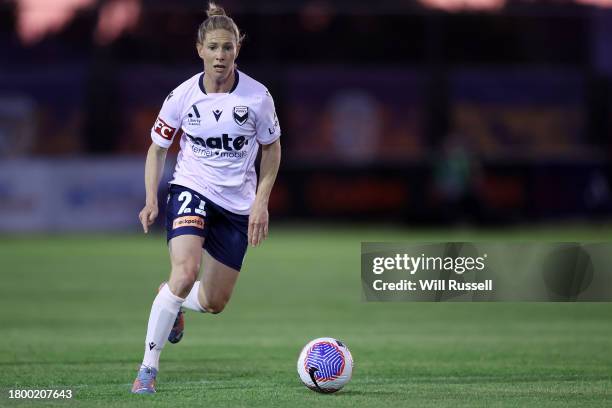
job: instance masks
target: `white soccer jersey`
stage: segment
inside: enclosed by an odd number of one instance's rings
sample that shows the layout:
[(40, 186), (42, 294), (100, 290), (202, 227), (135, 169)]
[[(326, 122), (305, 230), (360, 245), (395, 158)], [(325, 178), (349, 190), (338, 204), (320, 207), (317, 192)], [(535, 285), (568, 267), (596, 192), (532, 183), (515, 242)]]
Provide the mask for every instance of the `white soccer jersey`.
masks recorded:
[(234, 87), (227, 93), (206, 93), (203, 82), (204, 74), (200, 73), (192, 77), (173, 90), (165, 100), (151, 133), (152, 141), (161, 147), (168, 148), (176, 136), (180, 135), (180, 148), (172, 182), (195, 190), (229, 211), (239, 214), (248, 214), (255, 197), (256, 185), (256, 175), (254, 164), (260, 144), (266, 145), (275, 142), (280, 136), (280, 129), (271, 95), (263, 85), (245, 74), (236, 70)]

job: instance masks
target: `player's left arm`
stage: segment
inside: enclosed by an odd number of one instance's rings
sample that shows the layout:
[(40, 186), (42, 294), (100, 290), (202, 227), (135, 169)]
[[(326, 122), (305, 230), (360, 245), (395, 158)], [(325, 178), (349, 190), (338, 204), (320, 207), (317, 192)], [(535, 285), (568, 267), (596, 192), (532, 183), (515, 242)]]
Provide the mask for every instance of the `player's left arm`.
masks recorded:
[(269, 214), (268, 209), (269, 198), (278, 172), (281, 156), (280, 138), (272, 143), (266, 145), (262, 145), (262, 153), (261, 157), (259, 182), (255, 200), (250, 213), (248, 229), (248, 241), (250, 245), (255, 246), (259, 245), (268, 235)]

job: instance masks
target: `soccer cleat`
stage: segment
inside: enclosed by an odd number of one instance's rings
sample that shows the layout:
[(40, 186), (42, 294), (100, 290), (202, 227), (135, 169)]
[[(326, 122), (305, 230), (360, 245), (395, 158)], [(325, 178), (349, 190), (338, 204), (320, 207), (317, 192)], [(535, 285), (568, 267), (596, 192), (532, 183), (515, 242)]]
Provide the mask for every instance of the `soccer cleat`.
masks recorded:
[[(170, 343), (175, 344), (179, 342), (183, 338), (184, 330), (184, 314), (181, 308), (178, 313), (170, 333), (169, 332), (168, 340)], [(159, 287), (158, 292), (162, 289), (166, 282), (162, 282)]]
[(151, 367), (145, 366), (141, 366), (138, 373), (137, 377), (134, 382), (131, 391), (134, 394), (151, 394), (156, 393), (155, 387), (156, 383), (157, 369)]

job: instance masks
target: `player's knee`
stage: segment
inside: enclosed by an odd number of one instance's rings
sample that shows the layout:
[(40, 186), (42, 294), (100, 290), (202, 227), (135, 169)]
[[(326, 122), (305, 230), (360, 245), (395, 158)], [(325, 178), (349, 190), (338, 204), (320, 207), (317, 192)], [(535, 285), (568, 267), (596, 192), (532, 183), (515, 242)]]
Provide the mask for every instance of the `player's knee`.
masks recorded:
[(172, 275), (173, 275), (182, 280), (191, 281), (191, 286), (196, 281), (199, 273), (200, 266), (197, 262), (189, 261), (182, 261), (173, 263), (172, 268)]
[(197, 279), (199, 269), (197, 265), (193, 265), (186, 263), (173, 265), (171, 277), (168, 283), (171, 290), (176, 296), (184, 297), (188, 294)]
[(204, 301), (202, 305), (205, 310), (210, 313), (215, 314), (221, 313), (224, 309), (227, 303), (227, 301), (222, 299), (212, 299), (209, 301)]
[(175, 295), (179, 297), (184, 298), (188, 295), (192, 288), (195, 280), (187, 277), (177, 277), (179, 278), (170, 279), (168, 283), (171, 292)]
[(222, 312), (225, 306), (226, 305), (216, 304), (206, 304), (208, 305), (204, 306), (205, 310), (209, 313), (214, 314), (218, 314)]

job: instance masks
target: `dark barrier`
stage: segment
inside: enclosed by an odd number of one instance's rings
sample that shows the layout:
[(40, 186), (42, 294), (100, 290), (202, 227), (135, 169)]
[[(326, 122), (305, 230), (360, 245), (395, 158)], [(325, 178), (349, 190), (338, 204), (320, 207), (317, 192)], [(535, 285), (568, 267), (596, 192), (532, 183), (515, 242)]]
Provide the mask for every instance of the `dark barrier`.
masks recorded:
[(324, 166), (309, 169), (301, 167), (282, 169), (271, 199), (271, 212), (273, 217), (284, 218), (292, 217), (355, 221), (400, 220), (412, 223), (441, 223), (468, 222), (478, 224), (488, 224), (560, 219), (570, 217), (594, 218), (612, 214), (611, 197), (608, 185), (609, 166), (595, 160), (590, 161), (546, 163), (483, 163), (475, 176), (450, 188), (438, 179), (436, 162), (409, 164), (403, 167), (375, 166), (355, 168)]

